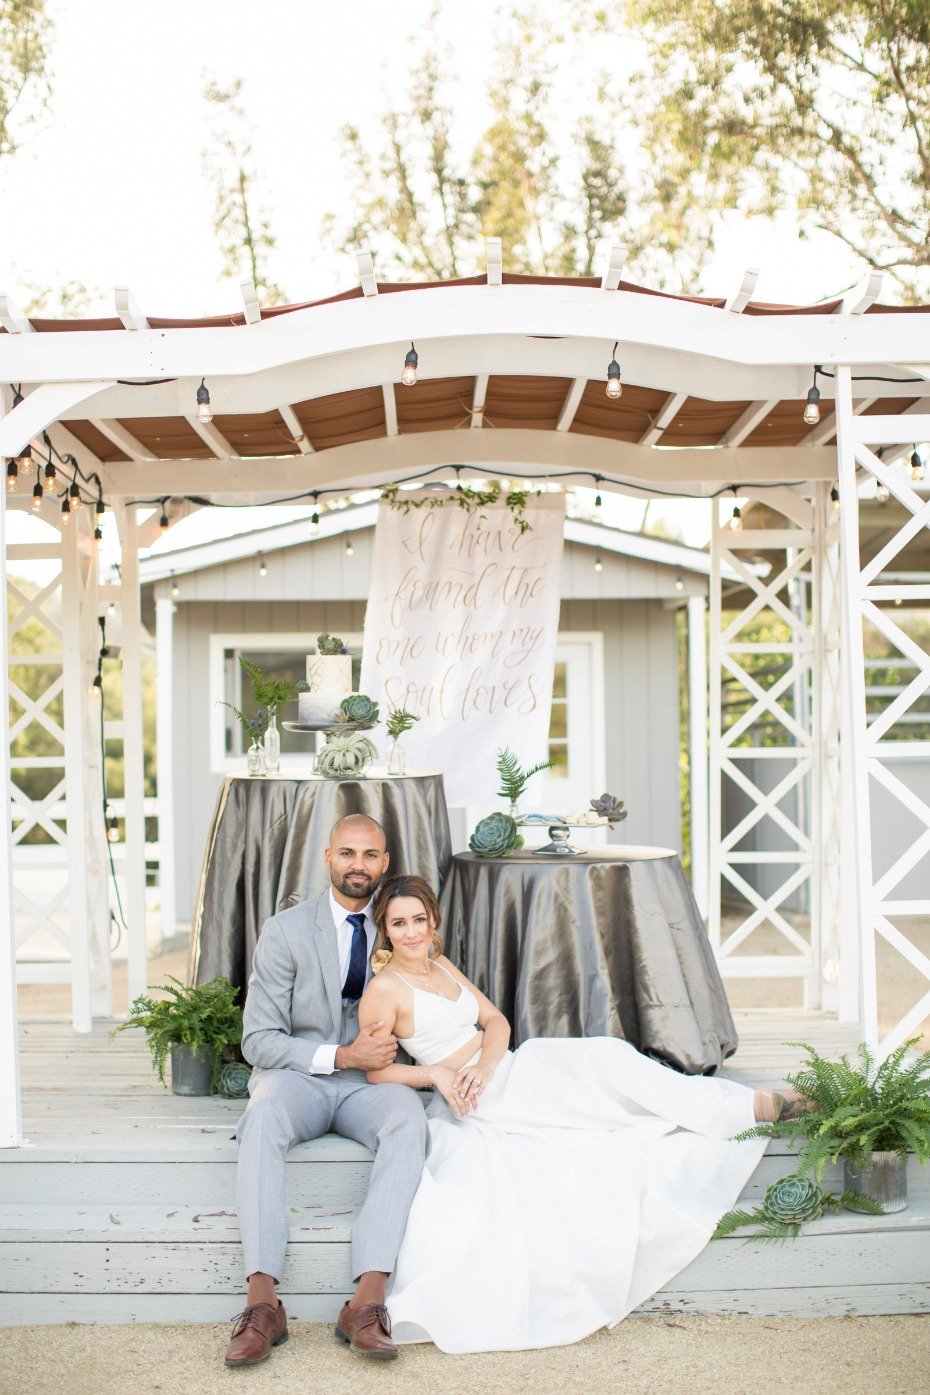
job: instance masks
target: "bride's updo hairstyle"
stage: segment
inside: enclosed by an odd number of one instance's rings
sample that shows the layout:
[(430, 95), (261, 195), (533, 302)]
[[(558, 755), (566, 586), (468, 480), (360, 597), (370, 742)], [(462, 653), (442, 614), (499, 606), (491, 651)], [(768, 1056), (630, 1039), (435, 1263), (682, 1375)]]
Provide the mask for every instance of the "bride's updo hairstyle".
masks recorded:
[(387, 964), (393, 953), (386, 927), (390, 904), (396, 899), (407, 898), (419, 900), (426, 911), (430, 925), (432, 941), (429, 953), (431, 958), (442, 953), (442, 942), (439, 930), (441, 922), (441, 913), (438, 901), (430, 885), (424, 878), (414, 875), (397, 875), (384, 882), (379, 890), (373, 910), (373, 916), (377, 929), (377, 936), (371, 962), (372, 974), (380, 972)]

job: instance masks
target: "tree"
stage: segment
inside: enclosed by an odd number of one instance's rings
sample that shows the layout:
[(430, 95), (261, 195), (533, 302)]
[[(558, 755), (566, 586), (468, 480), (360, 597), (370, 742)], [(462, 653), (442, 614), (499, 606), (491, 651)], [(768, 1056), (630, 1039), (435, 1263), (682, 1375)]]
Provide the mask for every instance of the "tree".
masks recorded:
[(784, 207), (797, 208), (806, 227), (831, 233), (871, 266), (889, 271), (909, 300), (930, 291), (930, 7), (922, 0), (688, 0), (630, 0), (627, 19), (644, 30), (653, 57), (648, 80), (640, 80), (636, 95), (646, 108), (642, 130), (657, 159), (659, 177), (695, 193), (710, 209), (738, 208), (770, 215)]
[(250, 131), (245, 112), (240, 102), (243, 80), (237, 79), (225, 90), (213, 81), (207, 82), (203, 98), (213, 107), (216, 118), (213, 149), (204, 152), (204, 169), (214, 188), (214, 225), (223, 259), (223, 275), (237, 277), (244, 269), (248, 271), (257, 290), (271, 303), (283, 303), (288, 298), (267, 272), (267, 259), (276, 246), (269, 219), (261, 209), (259, 181), (254, 162)]
[(50, 24), (45, 12), (44, 0), (0, 0), (0, 157), (13, 153), (18, 145), (16, 109), (30, 97), (43, 105), (47, 97), (46, 65), (48, 53), (47, 46)]
[[(490, 120), (470, 156), (457, 151), (453, 126), (455, 81), (453, 55), (437, 40), (434, 15), (412, 63), (406, 99), (385, 111), (374, 134), (350, 125), (344, 132), (344, 149), (356, 216), (348, 221), (331, 216), (325, 222), (328, 237), (344, 251), (370, 243), (383, 273), (404, 279), (413, 276), (444, 278), (473, 274), (480, 267), (481, 237), (500, 236), (506, 248), (508, 270), (533, 274), (591, 274), (598, 240), (612, 234), (627, 214), (625, 178), (598, 111), (579, 114), (567, 148), (558, 146), (552, 112), (557, 56), (581, 43), (587, 28), (577, 6), (563, 19), (548, 21), (533, 9), (513, 11), (504, 22), (487, 91)], [(612, 103), (607, 76), (594, 75), (595, 105)]]

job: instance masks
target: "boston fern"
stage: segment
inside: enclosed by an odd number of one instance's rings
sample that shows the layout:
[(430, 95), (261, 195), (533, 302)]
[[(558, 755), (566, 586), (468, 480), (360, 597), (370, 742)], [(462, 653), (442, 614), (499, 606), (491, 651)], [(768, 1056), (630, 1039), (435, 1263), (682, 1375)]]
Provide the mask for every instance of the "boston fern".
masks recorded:
[(555, 761), (551, 760), (538, 763), (525, 770), (521, 766), (517, 757), (508, 747), (498, 753), (496, 767), (501, 779), (501, 788), (498, 792), (499, 797), (504, 797), (515, 803), (520, 799), (530, 778), (535, 774), (552, 767)]
[(799, 1145), (796, 1173), (822, 1179), (826, 1162), (844, 1159), (858, 1167), (867, 1165), (873, 1152), (913, 1153), (922, 1164), (930, 1160), (930, 1050), (908, 1061), (908, 1055), (920, 1038), (914, 1037), (897, 1048), (879, 1066), (867, 1045), (859, 1044), (857, 1062), (844, 1055), (837, 1062), (823, 1058), (809, 1043), (791, 1042), (808, 1056), (797, 1072), (786, 1077), (790, 1085), (815, 1104), (815, 1108), (792, 1119), (758, 1125), (737, 1138), (781, 1137)]
[(252, 683), (256, 702), (272, 711), (294, 700), (298, 693), (297, 685), (288, 679), (278, 679), (266, 676), (265, 671), (245, 657), (240, 655), (239, 661), (242, 668)]
[(128, 1017), (110, 1035), (132, 1028), (142, 1028), (145, 1032), (153, 1063), (161, 1082), (165, 1084), (165, 1066), (172, 1047), (182, 1045), (196, 1052), (211, 1051), (213, 1059), (213, 1080), (214, 1086), (222, 1064), (224, 1050), (240, 1045), (242, 1033), (242, 1011), (234, 1001), (239, 989), (220, 976), (198, 986), (188, 986), (169, 975), (169, 982), (157, 989), (170, 995), (162, 1000), (142, 995), (133, 1000)]

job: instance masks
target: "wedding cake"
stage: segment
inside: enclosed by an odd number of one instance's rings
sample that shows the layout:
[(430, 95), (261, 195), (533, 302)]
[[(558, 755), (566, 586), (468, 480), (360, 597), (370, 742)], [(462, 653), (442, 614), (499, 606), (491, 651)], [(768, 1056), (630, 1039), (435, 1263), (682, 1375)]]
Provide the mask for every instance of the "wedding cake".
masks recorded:
[(325, 652), (335, 646), (345, 649), (341, 642), (327, 635), (318, 636), (320, 652), (306, 655), (306, 691), (300, 691), (298, 697), (298, 722), (304, 724), (335, 720), (342, 700), (352, 692), (352, 658), (347, 652)]

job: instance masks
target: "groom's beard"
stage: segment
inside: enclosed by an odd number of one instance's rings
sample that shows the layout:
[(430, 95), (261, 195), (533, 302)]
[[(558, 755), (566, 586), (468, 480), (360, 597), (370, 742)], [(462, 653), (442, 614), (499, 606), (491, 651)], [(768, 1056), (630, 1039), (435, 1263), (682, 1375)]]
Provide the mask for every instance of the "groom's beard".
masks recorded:
[(331, 869), (331, 879), (335, 889), (351, 899), (368, 900), (374, 891), (380, 878), (365, 874), (348, 874), (339, 878)]

